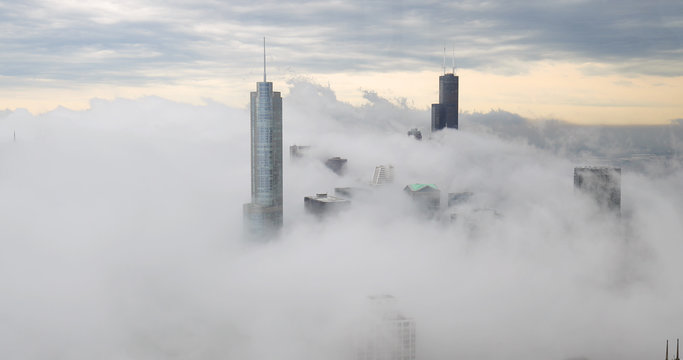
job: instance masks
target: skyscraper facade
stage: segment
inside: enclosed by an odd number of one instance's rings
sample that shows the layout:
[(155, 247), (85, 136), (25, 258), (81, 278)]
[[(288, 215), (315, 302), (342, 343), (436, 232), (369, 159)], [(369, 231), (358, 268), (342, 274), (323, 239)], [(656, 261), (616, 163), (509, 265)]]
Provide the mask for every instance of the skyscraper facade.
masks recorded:
[(280, 92), (274, 92), (272, 82), (266, 82), (265, 43), (264, 39), (264, 77), (263, 82), (257, 82), (257, 92), (251, 92), (251, 202), (244, 205), (244, 214), (245, 226), (248, 232), (253, 235), (267, 235), (277, 231), (283, 224), (283, 192), (282, 169), (282, 100)]
[(452, 73), (448, 73), (439, 77), (439, 104), (432, 104), (432, 117), (431, 128), (432, 132), (446, 128), (458, 129), (458, 99), (459, 77)]

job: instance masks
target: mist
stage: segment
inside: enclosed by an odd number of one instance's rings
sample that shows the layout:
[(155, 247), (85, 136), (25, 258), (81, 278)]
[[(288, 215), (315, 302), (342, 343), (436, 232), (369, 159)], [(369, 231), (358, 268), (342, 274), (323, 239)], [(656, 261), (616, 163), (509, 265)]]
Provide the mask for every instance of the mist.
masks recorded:
[[(370, 294), (393, 294), (401, 312), (416, 320), (418, 359), (604, 359), (611, 358), (638, 359), (663, 355), (665, 340), (681, 336), (683, 282), (679, 275), (683, 210), (680, 122), (673, 121), (668, 132), (651, 135), (657, 161), (623, 162), (623, 154), (643, 154), (641, 143), (600, 129), (526, 120), (503, 111), (461, 115), (461, 130), (428, 134), (429, 113), (366, 91), (367, 105), (353, 106), (336, 99), (333, 89), (294, 79), (283, 102), (283, 144), (312, 146), (301, 159), (284, 158), (285, 225), (278, 238), (266, 243), (248, 242), (242, 231), (242, 204), (249, 201), (249, 113), (207, 100), (201, 107), (157, 98), (93, 100), (88, 111), (59, 108), (38, 116), (22, 110), (0, 112), (0, 353), (3, 358), (40, 359), (187, 359), (354, 359), (350, 340)], [(573, 189), (573, 168), (590, 162), (622, 165), (622, 220), (608, 214)], [(377, 164), (394, 165), (396, 182), (353, 199), (350, 210), (321, 219), (303, 212), (303, 196), (334, 191), (335, 187), (365, 187)], [(404, 185), (419, 182), (436, 184), (442, 191), (442, 209), (448, 192), (473, 192), (472, 200), (433, 219), (425, 218), (403, 193)], [(348, 158), (347, 171), (341, 177), (325, 167), (323, 160), (333, 156)], [(426, 138), (419, 142), (405, 134), (411, 127), (421, 128)], [(466, 221), (446, 221), (454, 211)]]

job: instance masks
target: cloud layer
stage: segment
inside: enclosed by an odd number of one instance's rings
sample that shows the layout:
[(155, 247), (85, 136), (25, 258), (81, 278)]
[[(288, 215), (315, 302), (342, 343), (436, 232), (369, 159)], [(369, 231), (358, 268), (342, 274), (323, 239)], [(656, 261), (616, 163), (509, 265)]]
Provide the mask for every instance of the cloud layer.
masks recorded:
[[(0, 116), (0, 294), (0, 350), (4, 358), (235, 358), (248, 359), (353, 358), (349, 338), (368, 294), (391, 293), (399, 299), (399, 308), (417, 322), (419, 359), (462, 358), (539, 358), (640, 359), (662, 353), (665, 339), (678, 336), (683, 284), (678, 276), (683, 198), (679, 189), (683, 173), (675, 162), (665, 162), (666, 168), (628, 170), (622, 175), (622, 221), (601, 213), (594, 204), (573, 191), (572, 170), (587, 158), (569, 145), (558, 151), (550, 131), (536, 131), (522, 118), (516, 135), (505, 139), (500, 113), (463, 115), (463, 131), (445, 131), (419, 143), (406, 135), (406, 129), (428, 123), (428, 113), (397, 106), (371, 92), (366, 94), (369, 104), (358, 108), (338, 101), (331, 89), (300, 81), (291, 84), (290, 95), (284, 99), (284, 144), (313, 145), (310, 155), (296, 162), (285, 160), (285, 227), (280, 238), (262, 246), (243, 241), (241, 205), (249, 199), (248, 113), (213, 103), (197, 107), (151, 97), (138, 100), (92, 101), (89, 111), (57, 110), (38, 116), (19, 110)], [(397, 183), (355, 200), (350, 211), (321, 221), (303, 212), (303, 196), (343, 186), (364, 186), (377, 164), (394, 164)], [(468, 205), (452, 209), (467, 221), (426, 220), (401, 191), (403, 185), (415, 182), (435, 183), (445, 192), (472, 191), (475, 195)], [(349, 158), (349, 172), (341, 177), (327, 170), (320, 160), (332, 155)], [(595, 141), (594, 148), (610, 155), (603, 141)], [(477, 209), (495, 209), (499, 216)], [(569, 132), (592, 132), (594, 127)], [(670, 156), (680, 161), (680, 151)]]

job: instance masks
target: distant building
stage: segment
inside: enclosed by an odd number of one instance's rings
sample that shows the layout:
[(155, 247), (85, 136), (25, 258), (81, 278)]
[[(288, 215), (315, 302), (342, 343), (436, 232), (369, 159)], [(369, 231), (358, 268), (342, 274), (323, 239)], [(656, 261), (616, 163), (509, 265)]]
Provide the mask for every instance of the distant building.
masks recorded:
[(334, 190), (336, 196), (344, 198), (351, 199), (360, 196), (366, 196), (370, 195), (371, 191), (366, 188), (352, 187), (336, 187)]
[(308, 196), (304, 197), (304, 205), (306, 211), (312, 214), (320, 216), (338, 212), (342, 210), (347, 209), (350, 205), (350, 200), (328, 195), (325, 193), (320, 193), (313, 196)]
[(420, 140), (422, 139), (422, 135), (420, 130), (417, 128), (413, 128), (408, 131), (408, 136), (413, 136), (415, 139)]
[(290, 159), (294, 159), (303, 157), (306, 152), (310, 149), (310, 146), (305, 146), (291, 145), (289, 148), (290, 155)]
[(450, 72), (439, 77), (439, 104), (432, 104), (432, 112), (431, 131), (434, 132), (447, 127), (448, 128), (458, 129), (458, 114), (459, 110), (458, 105), (458, 99), (459, 77)]
[(616, 213), (620, 215), (621, 207), (621, 192), (620, 188), (621, 182), (621, 169), (612, 167), (576, 167), (574, 170), (574, 185), (577, 190), (592, 197), (600, 206)]
[(333, 157), (326, 160), (325, 163), (326, 166), (338, 175), (343, 175), (345, 171), (346, 165), (348, 160), (343, 158), (337, 157)]
[(356, 360), (416, 360), (416, 329), (414, 320), (406, 317), (395, 309), (395, 298), (389, 295), (370, 297), (373, 308), (369, 317), (359, 329), (355, 339), (356, 355)]
[(263, 82), (257, 82), (257, 91), (250, 94), (251, 104), (251, 202), (243, 206), (245, 228), (249, 234), (259, 237), (271, 234), (281, 228), (283, 221), (283, 193), (282, 170), (282, 100), (280, 92), (274, 92), (272, 82), (266, 82), (265, 43), (264, 38), (264, 77)]
[(417, 183), (408, 185), (404, 188), (404, 192), (408, 194), (419, 207), (430, 215), (432, 215), (439, 211), (440, 207), (440, 190), (433, 184), (421, 184)]
[(449, 208), (450, 207), (462, 204), (468, 202), (470, 199), (474, 194), (471, 192), (459, 192), (457, 193), (448, 193), (448, 198), (447, 202)]
[(385, 166), (383, 165), (378, 165), (375, 169), (373, 176), (372, 183), (374, 185), (379, 185), (393, 183), (394, 179), (394, 169), (392, 165)]

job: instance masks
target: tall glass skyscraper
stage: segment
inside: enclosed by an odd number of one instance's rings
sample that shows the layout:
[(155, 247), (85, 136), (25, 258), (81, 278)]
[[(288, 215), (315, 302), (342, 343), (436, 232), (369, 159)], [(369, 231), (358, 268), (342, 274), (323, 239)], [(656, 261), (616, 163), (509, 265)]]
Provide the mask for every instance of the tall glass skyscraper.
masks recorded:
[(257, 92), (251, 92), (251, 203), (244, 205), (244, 219), (247, 232), (256, 236), (266, 236), (274, 234), (283, 224), (283, 192), (282, 169), (282, 100), (280, 92), (273, 92), (272, 82), (266, 82), (265, 42), (264, 38), (264, 77), (263, 82), (257, 82)]

